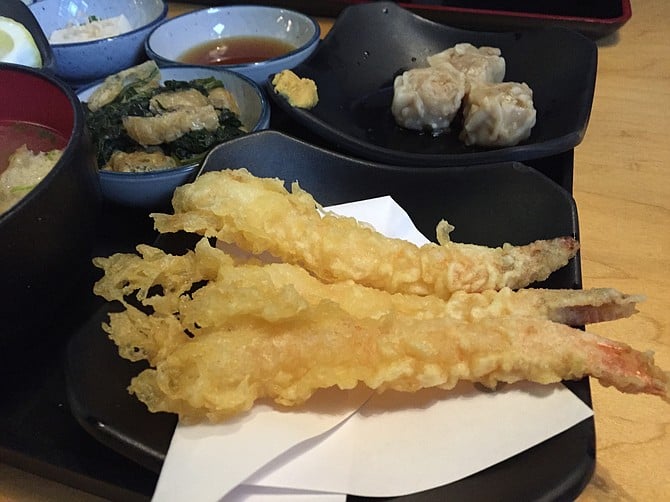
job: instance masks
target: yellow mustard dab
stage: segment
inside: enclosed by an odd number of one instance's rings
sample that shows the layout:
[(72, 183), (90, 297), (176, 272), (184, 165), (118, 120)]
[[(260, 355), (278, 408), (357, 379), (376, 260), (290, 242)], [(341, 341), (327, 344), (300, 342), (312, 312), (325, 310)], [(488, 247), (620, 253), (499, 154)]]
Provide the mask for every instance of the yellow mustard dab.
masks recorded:
[(318, 96), (316, 83), (312, 79), (298, 77), (292, 70), (284, 70), (274, 76), (272, 83), (274, 87), (275, 92), (285, 97), (291, 106), (300, 108), (309, 109), (313, 108), (318, 102)]

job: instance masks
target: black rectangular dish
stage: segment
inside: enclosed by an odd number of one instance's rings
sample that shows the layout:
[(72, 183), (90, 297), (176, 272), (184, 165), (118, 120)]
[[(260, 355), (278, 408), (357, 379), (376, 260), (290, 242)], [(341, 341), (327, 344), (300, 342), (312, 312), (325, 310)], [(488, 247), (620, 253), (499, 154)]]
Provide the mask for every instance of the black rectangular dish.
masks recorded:
[[(152, 494), (176, 421), (174, 415), (150, 413), (124, 390), (128, 381), (142, 366), (122, 360), (99, 326), (109, 308), (91, 296), (90, 289), (73, 301), (73, 317), (61, 328), (74, 330), (66, 351), (66, 370), (52, 357), (34, 381), (5, 404), (0, 425), (6, 433), (0, 444), (3, 458), (46, 475), (115, 500), (148, 499)], [(454, 240), (497, 246), (503, 242), (521, 243), (540, 238), (578, 234), (577, 210), (570, 193), (534, 169), (514, 162), (454, 169), (403, 169), (344, 157), (273, 131), (263, 131), (229, 142), (215, 149), (207, 158), (202, 170), (244, 167), (261, 176), (278, 176), (288, 181), (297, 180), (324, 205), (389, 194), (406, 209), (419, 229), (432, 239), (436, 221), (445, 216), (456, 228), (452, 235)], [(543, 443), (497, 465), (455, 483), (395, 500), (409, 501), (502, 499), (509, 500), (543, 500), (574, 499), (591, 477), (595, 463), (595, 439), (593, 419), (588, 419)], [(120, 240), (108, 235), (96, 252), (103, 254), (131, 249), (133, 244), (154, 241), (149, 225)], [(543, 283), (544, 287), (581, 288), (581, 275), (578, 257)], [(159, 246), (174, 253), (184, 249), (192, 240), (163, 235), (156, 241)], [(570, 389), (590, 407), (589, 379), (569, 383)], [(120, 226), (127, 214), (116, 212)]]
[[(526, 0), (420, 0), (416, 1), (396, 2), (401, 6), (429, 19), (460, 28), (491, 31), (502, 31), (540, 27), (560, 27), (572, 29), (592, 38), (596, 39), (612, 34), (627, 22), (632, 16), (630, 0), (546, 0), (542, 1)], [(320, 1), (298, 0), (262, 0), (254, 3), (283, 6), (316, 16), (336, 17), (345, 7), (353, 4), (368, 3), (360, 0), (330, 0)], [(211, 5), (229, 5), (246, 2), (242, 0), (229, 1), (217, 0), (192, 0), (188, 3)]]
[[(597, 47), (592, 41), (572, 31), (559, 28), (501, 32), (479, 32), (454, 28), (430, 21), (392, 2), (375, 2), (351, 6), (344, 10), (310, 58), (292, 69), (298, 76), (314, 80), (318, 90), (318, 102), (309, 110), (292, 106), (285, 97), (275, 92), (271, 78), (266, 83), (266, 89), (274, 104), (298, 124), (324, 140), (334, 149), (385, 164), (443, 167), (510, 161), (525, 162), (560, 154), (576, 147), (585, 136), (593, 101), (597, 67)], [(533, 105), (537, 112), (536, 121), (528, 138), (515, 144), (493, 147), (466, 144), (459, 139), (458, 118), (454, 119), (449, 131), (436, 135), (398, 126), (392, 112), (396, 77), (411, 69), (428, 67), (427, 57), (464, 42), (477, 46), (498, 47), (505, 64), (504, 82), (525, 82), (532, 90)]]

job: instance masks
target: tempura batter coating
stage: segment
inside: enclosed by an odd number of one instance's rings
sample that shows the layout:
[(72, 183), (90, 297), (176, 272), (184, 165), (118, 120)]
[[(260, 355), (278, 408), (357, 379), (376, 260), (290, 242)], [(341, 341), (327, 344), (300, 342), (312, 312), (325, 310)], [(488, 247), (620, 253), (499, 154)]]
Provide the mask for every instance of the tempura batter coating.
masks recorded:
[[(93, 263), (105, 271), (105, 275), (94, 285), (94, 292), (110, 301), (123, 301), (127, 295), (135, 294), (139, 302), (150, 306), (159, 313), (169, 314), (180, 308), (184, 300), (180, 298), (197, 283), (206, 281), (227, 293), (230, 298), (222, 299), (218, 314), (234, 308), (240, 295), (241, 284), (252, 286), (257, 293), (259, 303), (267, 306), (274, 290), (288, 296), (287, 290), (293, 290), (308, 302), (314, 304), (326, 298), (336, 302), (352, 315), (363, 317), (380, 317), (393, 311), (418, 317), (433, 317), (448, 316), (456, 319), (471, 320), (488, 316), (516, 315), (543, 318), (574, 326), (623, 318), (635, 313), (636, 304), (644, 299), (641, 295), (628, 295), (611, 288), (596, 288), (585, 290), (524, 289), (516, 291), (506, 288), (475, 293), (456, 292), (447, 300), (431, 295), (425, 296), (388, 292), (364, 286), (351, 281), (324, 283), (301, 268), (290, 264), (273, 263), (262, 266), (238, 263), (227, 253), (210, 245), (206, 239), (201, 239), (192, 251), (180, 256), (171, 255), (151, 246), (141, 245), (137, 247), (138, 254), (116, 254), (106, 258), (96, 258)], [(149, 291), (156, 286), (161, 286), (162, 294), (149, 295)], [(245, 294), (250, 291), (251, 287), (244, 287)], [(189, 295), (192, 301), (197, 296)]]
[(555, 270), (565, 265), (577, 252), (579, 243), (572, 237), (541, 240), (522, 246), (506, 244), (497, 248), (449, 242), (443, 224), (437, 226), (440, 245), (431, 243), (420, 247), (402, 240), (388, 238), (353, 219), (328, 213), (322, 216), (316, 201), (294, 182), (291, 194), (285, 189), (281, 180), (256, 177), (243, 169), (204, 173), (194, 182), (176, 189), (173, 199), (174, 215), (153, 214), (156, 229), (163, 233), (183, 230), (217, 238), (255, 254), (268, 252), (285, 262), (300, 265), (323, 280), (329, 282), (352, 280), (361, 284), (389, 291), (423, 295), (434, 294), (446, 299), (455, 291), (475, 292), (506, 287), (517, 289), (547, 278)]
[[(106, 273), (95, 285), (95, 292), (109, 300), (121, 302), (126, 310), (112, 313), (104, 329), (119, 347), (120, 355), (132, 360), (146, 359), (152, 367), (133, 379), (129, 388), (152, 411), (175, 412), (185, 421), (220, 420), (249, 409), (259, 399), (268, 398), (282, 405), (292, 406), (304, 402), (318, 389), (336, 386), (346, 390), (362, 384), (373, 389), (411, 391), (429, 387), (453, 388), (461, 379), (494, 387), (496, 383), (523, 380), (547, 383), (590, 375), (625, 392), (644, 392), (668, 398), (668, 375), (654, 365), (651, 354), (638, 352), (626, 345), (545, 319), (553, 315), (595, 319), (632, 313), (636, 299), (611, 290), (573, 291), (526, 290), (515, 292), (507, 288), (479, 293), (457, 292), (446, 301), (436, 297), (393, 294), (347, 281), (333, 284), (323, 283), (295, 264), (243, 262), (201, 238), (194, 250), (177, 257), (150, 246), (138, 246), (139, 255), (119, 254), (94, 260)], [(591, 299), (595, 306), (578, 305), (583, 299)]]
[(241, 324), (234, 329), (209, 330), (179, 346), (153, 369), (146, 370), (133, 380), (129, 389), (153, 411), (177, 412), (183, 420), (219, 420), (251, 408), (257, 399), (268, 398), (282, 405), (292, 406), (305, 402), (317, 389), (335, 386), (349, 390), (360, 383), (377, 390), (391, 389), (410, 392), (429, 387), (452, 388), (460, 381), (479, 382), (492, 388), (499, 382), (530, 381), (548, 383), (590, 375), (625, 392), (644, 392), (668, 397), (668, 375), (655, 366), (651, 355), (638, 352), (625, 345), (549, 321), (519, 317), (486, 318), (472, 323), (445, 318), (419, 320), (393, 314), (379, 319), (359, 319), (348, 315), (333, 302), (324, 302), (302, 312), (290, 321), (273, 323), (261, 321)]
[[(119, 301), (126, 307), (126, 311), (113, 313), (105, 329), (117, 344), (123, 357), (133, 360), (147, 359), (152, 365), (164, 358), (176, 346), (199, 334), (203, 329), (229, 327), (233, 329), (249, 317), (274, 322), (289, 320), (311, 305), (315, 306), (325, 301), (334, 302), (349, 315), (358, 318), (378, 319), (391, 314), (424, 319), (446, 317), (463, 321), (476, 321), (483, 318), (506, 316), (533, 317), (578, 325), (629, 316), (635, 312), (635, 305), (642, 297), (623, 294), (613, 289), (571, 290), (547, 290), (533, 289), (513, 291), (508, 288), (480, 293), (456, 292), (448, 301), (432, 296), (394, 294), (360, 285), (350, 281), (331, 284), (323, 283), (301, 268), (290, 264), (275, 263), (262, 265), (237, 263), (231, 256), (202, 239), (193, 251), (181, 256), (170, 255), (150, 246), (138, 246), (138, 254), (117, 254), (107, 258), (96, 258), (94, 263), (106, 272), (95, 285), (94, 292), (110, 301)], [(152, 314), (146, 313), (130, 304), (130, 297), (135, 298), (134, 303)]]

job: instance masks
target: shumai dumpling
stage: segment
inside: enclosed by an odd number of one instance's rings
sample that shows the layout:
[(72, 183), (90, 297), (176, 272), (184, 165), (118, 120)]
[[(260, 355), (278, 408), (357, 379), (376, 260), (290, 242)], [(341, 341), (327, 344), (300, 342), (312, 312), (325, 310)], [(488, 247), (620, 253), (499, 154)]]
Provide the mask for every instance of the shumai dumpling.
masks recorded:
[(469, 43), (459, 43), (454, 46), (427, 58), (428, 64), (432, 67), (438, 68), (445, 65), (450, 65), (463, 73), (467, 84), (471, 85), (482, 82), (487, 83), (498, 83), (503, 81), (506, 69), (505, 59), (501, 55), (500, 49), (493, 47), (482, 46), (478, 48)]
[(493, 84), (482, 83), (472, 87), (464, 100), (463, 117), (463, 128), (459, 137), (466, 145), (493, 146), (499, 147), (515, 145), (529, 137), (532, 129), (536, 122), (536, 111), (534, 107), (532, 89), (525, 83), (506, 82)]
[(436, 135), (448, 130), (454, 118), (460, 109), (465, 92), (465, 80), (463, 74), (452, 67), (444, 65), (439, 68), (419, 68), (408, 70), (394, 78), (394, 93), (391, 110), (397, 124), (408, 129), (426, 131)]

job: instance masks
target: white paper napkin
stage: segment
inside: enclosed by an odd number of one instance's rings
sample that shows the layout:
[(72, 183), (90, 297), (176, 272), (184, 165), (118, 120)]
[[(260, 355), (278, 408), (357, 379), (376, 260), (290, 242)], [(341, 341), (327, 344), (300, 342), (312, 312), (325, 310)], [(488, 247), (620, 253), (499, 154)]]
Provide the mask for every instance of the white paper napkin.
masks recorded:
[(246, 484), (327, 492), (339, 492), (372, 497), (398, 496), (430, 489), (453, 482), (498, 463), (541, 442), (590, 416), (593, 412), (562, 385), (543, 386), (521, 382), (492, 393), (478, 391), (471, 385), (462, 385), (456, 390), (448, 391), (429, 389), (413, 394), (390, 392), (374, 396), (334, 432), (278, 458), (246, 480)]
[[(280, 411), (268, 405), (257, 405), (248, 413), (225, 423), (213, 425), (177, 426), (154, 494), (155, 501), (196, 501), (343, 502), (347, 493), (368, 496), (392, 496), (417, 492), (459, 480), (515, 455), (569, 428), (592, 415), (592, 410), (562, 385), (539, 386), (527, 382), (504, 387), (495, 393), (477, 391), (471, 384), (462, 384), (452, 391), (429, 389), (413, 394), (390, 392), (378, 395), (362, 388), (346, 392), (331, 390), (319, 391), (305, 406), (296, 410)], [(406, 239), (421, 245), (427, 239), (417, 231), (407, 214), (389, 196), (327, 208), (339, 214), (357, 217), (388, 236)]]

